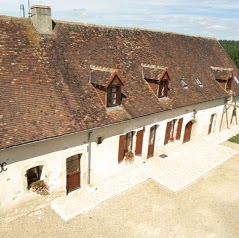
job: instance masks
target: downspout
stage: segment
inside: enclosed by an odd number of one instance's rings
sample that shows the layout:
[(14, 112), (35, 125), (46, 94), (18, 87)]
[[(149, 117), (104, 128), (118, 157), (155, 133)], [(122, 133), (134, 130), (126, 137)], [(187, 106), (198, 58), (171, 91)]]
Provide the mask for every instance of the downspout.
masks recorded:
[(90, 180), (91, 162), (91, 135), (93, 131), (89, 131), (88, 134), (88, 149), (87, 147), (88, 153), (88, 167), (87, 180), (87, 184), (90, 184), (91, 181)]

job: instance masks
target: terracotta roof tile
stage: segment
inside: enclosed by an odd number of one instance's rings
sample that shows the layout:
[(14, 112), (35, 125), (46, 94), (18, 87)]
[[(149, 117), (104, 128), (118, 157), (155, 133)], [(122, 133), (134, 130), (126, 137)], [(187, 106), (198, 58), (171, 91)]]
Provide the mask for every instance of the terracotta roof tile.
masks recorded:
[[(239, 71), (217, 41), (213, 39), (138, 29), (107, 28), (93, 25), (57, 22), (52, 35), (40, 35), (33, 27), (29, 19), (0, 16), (0, 98), (1, 102), (0, 113), (0, 148), (7, 147), (40, 140), (78, 131), (85, 130), (171, 109), (222, 98), (227, 95), (216, 81), (210, 66), (215, 65), (222, 68), (232, 68), (234, 75), (238, 77)], [(94, 87), (89, 81), (90, 65), (100, 65), (105, 68), (117, 69), (125, 81), (123, 89), (125, 96), (122, 100), (121, 110), (109, 111), (101, 100)], [(142, 76), (142, 62), (146, 62), (151, 65), (160, 65), (167, 66), (170, 72), (171, 84), (168, 99), (158, 99)], [(180, 82), (180, 77), (184, 77), (188, 84), (188, 90), (184, 90)], [(161, 70), (159, 68), (147, 73), (151, 77), (160, 74)], [(199, 77), (203, 85), (201, 89), (194, 80), (195, 76)], [(233, 82), (232, 90), (239, 95), (239, 87)], [(96, 71), (107, 78), (110, 73), (103, 70)], [(98, 75), (94, 80), (103, 84), (105, 79)]]

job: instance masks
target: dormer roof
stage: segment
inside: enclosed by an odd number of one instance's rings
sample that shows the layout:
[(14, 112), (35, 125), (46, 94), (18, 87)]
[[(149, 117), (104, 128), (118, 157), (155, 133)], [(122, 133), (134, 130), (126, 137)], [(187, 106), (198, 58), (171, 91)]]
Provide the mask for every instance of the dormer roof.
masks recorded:
[(168, 73), (168, 68), (164, 66), (159, 66), (147, 64), (141, 64), (142, 68), (142, 75), (144, 79), (158, 80), (159, 81), (163, 79), (166, 74), (167, 74), (169, 79), (170, 79)]
[(117, 77), (122, 86), (126, 85), (125, 84), (123, 79), (122, 78), (122, 77), (117, 69), (110, 68), (98, 66), (95, 66), (91, 65), (90, 68), (90, 76), (89, 81), (90, 83), (102, 86), (105, 88), (108, 88), (111, 84), (113, 80)]
[(215, 78), (215, 79), (220, 80), (226, 80), (226, 81), (231, 78), (233, 77), (233, 68), (229, 68), (217, 67), (211, 66), (211, 69)]

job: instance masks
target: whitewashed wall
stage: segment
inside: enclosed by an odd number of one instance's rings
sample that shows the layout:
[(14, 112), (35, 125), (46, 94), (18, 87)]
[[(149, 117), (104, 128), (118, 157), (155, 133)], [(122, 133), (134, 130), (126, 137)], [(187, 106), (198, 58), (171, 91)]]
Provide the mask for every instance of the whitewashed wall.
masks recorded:
[[(195, 118), (196, 122), (193, 125), (191, 140), (200, 137), (207, 136), (211, 114), (217, 114), (215, 125), (213, 127), (212, 132), (218, 132), (222, 118), (223, 106), (223, 99), (205, 103), (160, 113), (101, 128), (96, 129), (92, 131), (91, 138), (92, 142), (91, 147), (91, 184), (95, 185), (117, 174), (131, 169), (146, 161), (147, 157), (149, 134), (151, 126), (157, 125), (155, 145), (155, 156), (159, 155), (164, 147), (164, 141), (166, 126), (167, 122), (173, 119), (178, 119), (183, 117), (183, 123), (180, 142), (171, 142), (180, 144), (182, 143), (184, 134), (184, 129), (187, 123), (194, 118), (193, 110), (196, 110)], [(0, 186), (1, 190), (0, 197), (0, 206), (5, 205), (9, 202), (20, 199), (32, 193), (27, 188), (26, 171), (30, 168), (43, 164), (42, 178), (49, 184), (51, 193), (62, 191), (66, 195), (66, 159), (75, 154), (82, 154), (81, 161), (81, 180), (82, 190), (87, 185), (88, 161), (87, 145), (88, 147), (88, 132), (83, 132), (72, 135), (70, 135), (26, 145), (0, 151), (0, 163), (7, 162), (6, 169), (8, 170), (0, 173)], [(118, 157), (119, 135), (134, 131), (135, 133), (134, 137), (133, 150), (134, 151), (136, 139), (136, 132), (144, 127), (145, 128), (142, 157), (136, 156), (134, 164), (126, 164), (123, 160), (122, 164), (118, 164)], [(103, 138), (103, 143), (97, 146), (97, 140), (98, 136)], [(225, 115), (221, 128), (226, 128)], [(228, 112), (229, 120), (231, 120), (232, 108)]]

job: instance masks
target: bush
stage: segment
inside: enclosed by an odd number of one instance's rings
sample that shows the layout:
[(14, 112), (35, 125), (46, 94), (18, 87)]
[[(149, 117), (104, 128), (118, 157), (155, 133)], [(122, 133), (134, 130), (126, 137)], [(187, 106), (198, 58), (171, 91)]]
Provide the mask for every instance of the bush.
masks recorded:
[(235, 136), (231, 137), (228, 141), (239, 144), (239, 134), (238, 134)]

